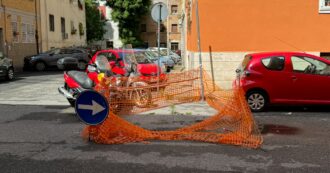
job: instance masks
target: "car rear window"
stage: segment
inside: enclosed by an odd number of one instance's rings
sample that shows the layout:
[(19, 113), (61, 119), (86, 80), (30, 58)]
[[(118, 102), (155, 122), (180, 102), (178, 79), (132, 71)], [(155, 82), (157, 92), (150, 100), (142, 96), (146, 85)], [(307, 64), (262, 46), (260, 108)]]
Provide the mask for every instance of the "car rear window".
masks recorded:
[(243, 60), (241, 64), (238, 68), (240, 71), (241, 72), (243, 72), (247, 67), (249, 63), (252, 59), (252, 56), (250, 55), (246, 55)]
[(271, 70), (280, 71), (284, 69), (284, 64), (285, 64), (284, 62), (285, 58), (281, 56), (272, 56), (274, 57), (270, 57), (264, 58), (261, 60), (263, 65), (268, 69)]

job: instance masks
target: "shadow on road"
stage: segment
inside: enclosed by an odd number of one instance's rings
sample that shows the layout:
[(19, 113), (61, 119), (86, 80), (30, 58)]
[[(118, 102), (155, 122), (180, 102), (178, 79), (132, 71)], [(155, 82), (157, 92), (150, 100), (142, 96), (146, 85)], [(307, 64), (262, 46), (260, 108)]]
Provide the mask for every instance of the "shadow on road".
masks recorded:
[(42, 76), (53, 75), (62, 74), (63, 72), (64, 71), (56, 70), (49, 70), (47, 71), (39, 72), (35, 71), (31, 71), (19, 72), (16, 74), (17, 78), (27, 77), (38, 76)]
[(330, 114), (330, 106), (328, 105), (314, 105), (312, 106), (273, 106), (268, 108), (264, 113), (271, 112), (329, 112)]

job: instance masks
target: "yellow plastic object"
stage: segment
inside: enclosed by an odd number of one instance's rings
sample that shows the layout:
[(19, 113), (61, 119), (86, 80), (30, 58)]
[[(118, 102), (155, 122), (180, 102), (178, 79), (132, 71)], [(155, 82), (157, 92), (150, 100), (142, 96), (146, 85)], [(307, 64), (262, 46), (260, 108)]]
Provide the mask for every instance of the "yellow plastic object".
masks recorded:
[[(206, 142), (221, 144), (228, 144), (242, 146), (252, 148), (257, 148), (261, 146), (263, 140), (248, 106), (246, 102), (243, 90), (238, 88), (233, 90), (225, 90), (214, 84), (205, 71), (203, 73), (203, 83), (205, 91), (205, 99), (209, 106), (218, 111), (215, 115), (206, 119), (201, 122), (177, 129), (168, 131), (158, 131), (145, 129), (131, 123), (121, 117), (124, 115), (135, 115), (139, 113), (173, 105), (200, 101), (201, 98), (200, 91), (201, 86), (199, 70), (185, 71), (187, 72), (168, 74), (166, 80), (159, 83), (148, 82), (146, 79), (142, 81), (137, 77), (132, 81), (149, 83), (148, 85), (119, 87), (113, 84), (114, 78), (104, 78), (94, 89), (103, 94), (108, 99), (111, 110), (108, 117), (102, 124), (95, 126), (87, 126), (83, 132), (83, 136), (97, 143), (106, 144), (119, 144), (133, 142), (139, 142), (153, 140), (188, 140)], [(149, 93), (152, 97), (149, 104), (144, 107), (138, 106), (134, 101), (145, 98), (144, 93)], [(120, 80), (132, 80), (132, 78), (123, 78)], [(112, 96), (110, 100), (110, 92)], [(141, 95), (134, 93), (142, 93)]]
[(105, 74), (103, 73), (99, 73), (97, 77), (98, 81), (102, 81), (105, 76)]

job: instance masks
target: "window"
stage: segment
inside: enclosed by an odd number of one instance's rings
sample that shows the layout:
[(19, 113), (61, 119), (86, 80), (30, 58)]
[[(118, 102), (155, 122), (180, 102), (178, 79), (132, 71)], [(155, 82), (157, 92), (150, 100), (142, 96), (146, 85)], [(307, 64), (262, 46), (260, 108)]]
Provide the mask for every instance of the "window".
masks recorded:
[(330, 13), (330, 0), (319, 0), (319, 13)]
[(320, 57), (330, 60), (330, 52), (321, 52), (320, 55)]
[(116, 61), (117, 58), (116, 57), (113, 53), (109, 52), (101, 52), (103, 53), (99, 53), (98, 56), (101, 56), (99, 55), (104, 56), (108, 59), (108, 61), (112, 62), (110, 61)]
[(28, 33), (27, 35), (28, 31), (27, 24), (23, 23), (21, 25), (22, 34), (20, 35), (22, 35), (21, 40), (21, 42), (25, 43), (28, 42)]
[(61, 17), (61, 27), (62, 39), (67, 39), (66, 31), (65, 22), (65, 18)]
[(178, 32), (178, 25), (176, 24), (172, 24), (171, 32)]
[(19, 40), (18, 35), (19, 37), (18, 27), (17, 26), (17, 22), (15, 21), (16, 22), (11, 22), (12, 28), (13, 38), (13, 42), (18, 42)]
[(80, 10), (83, 10), (83, 4), (81, 0), (77, 0), (78, 2), (78, 6)]
[(114, 45), (113, 41), (106, 41), (106, 47), (109, 48), (113, 49)]
[(293, 69), (294, 72), (310, 74), (326, 75), (330, 75), (330, 66), (327, 64), (321, 61), (309, 57), (305, 57), (293, 56), (291, 58)]
[(172, 5), (171, 8), (171, 14), (176, 14), (178, 11), (178, 6), (176, 5)]
[(147, 31), (146, 26), (146, 24), (141, 24), (141, 32), (146, 32)]
[(167, 44), (163, 42), (161, 42), (160, 45), (160, 47), (166, 48), (167, 46)]
[(35, 41), (35, 26), (31, 24), (28, 24), (27, 27), (27, 42), (32, 43), (36, 42)]
[(175, 50), (173, 51), (179, 50), (179, 43), (175, 42), (172, 42), (171, 45), (171, 50)]
[(84, 53), (82, 50), (72, 49), (72, 53), (79, 53), (77, 54), (81, 53)]
[(274, 57), (270, 57), (262, 59), (262, 63), (267, 69), (271, 70), (280, 71), (284, 69), (285, 59), (284, 57), (280, 57), (276, 56)]
[(76, 34), (77, 30), (74, 25), (74, 21), (70, 21), (71, 27), (71, 35), (72, 35)]
[(55, 29), (54, 19), (54, 15), (50, 14), (49, 17), (49, 23), (50, 31), (53, 31), (54, 33)]
[(61, 17), (61, 32), (64, 33), (66, 32), (65, 22), (65, 18)]
[(164, 24), (161, 24), (160, 27), (160, 32), (166, 32), (166, 28)]
[(148, 42), (144, 42), (143, 46), (144, 44), (144, 46), (142, 47), (147, 48), (149, 47), (149, 43)]

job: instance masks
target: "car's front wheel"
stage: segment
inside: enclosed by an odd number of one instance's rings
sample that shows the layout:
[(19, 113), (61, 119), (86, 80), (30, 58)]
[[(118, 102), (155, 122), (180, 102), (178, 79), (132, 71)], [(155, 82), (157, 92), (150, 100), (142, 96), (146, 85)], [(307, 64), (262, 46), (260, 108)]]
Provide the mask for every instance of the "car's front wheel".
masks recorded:
[(13, 68), (9, 68), (7, 72), (6, 79), (9, 80), (13, 80), (15, 76), (14, 73), (14, 69)]
[(248, 104), (251, 110), (251, 111), (255, 112), (259, 112), (263, 111), (266, 107), (268, 103), (267, 96), (264, 91), (249, 91), (246, 96)]

